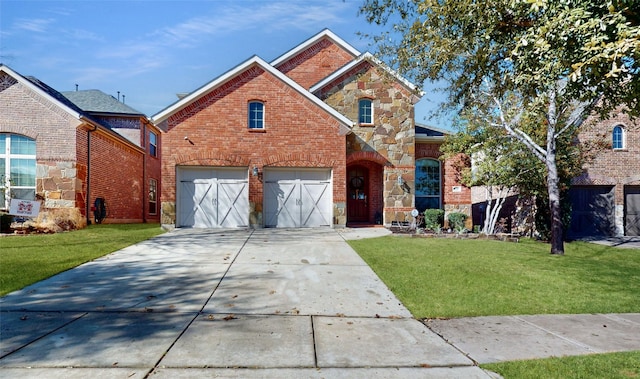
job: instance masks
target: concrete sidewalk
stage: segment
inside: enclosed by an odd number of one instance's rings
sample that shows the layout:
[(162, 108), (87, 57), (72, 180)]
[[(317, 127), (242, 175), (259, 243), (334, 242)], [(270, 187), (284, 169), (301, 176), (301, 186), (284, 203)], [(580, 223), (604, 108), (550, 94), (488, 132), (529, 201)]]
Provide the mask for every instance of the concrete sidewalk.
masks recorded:
[(4, 378), (190, 378), (197, 377), (268, 378), (489, 378), (495, 376), (476, 367), (478, 363), (640, 349), (640, 314), (482, 317), (427, 321), (426, 325), (416, 320), (344, 240), (390, 234), (383, 227), (370, 230), (350, 229), (177, 230), (129, 247), (0, 298), (0, 376)]
[(507, 361), (536, 359), (554, 357), (640, 350), (640, 313), (632, 314), (599, 314), (553, 315), (503, 316), (488, 316), (442, 320), (438, 319), (429, 320), (425, 323), (431, 329), (476, 362), (481, 364)]
[(0, 376), (4, 378), (146, 378), (238, 377), (259, 378), (490, 378), (474, 362), (415, 319), (334, 229), (296, 230), (265, 229), (261, 230), (178, 230), (124, 249), (1, 298)]

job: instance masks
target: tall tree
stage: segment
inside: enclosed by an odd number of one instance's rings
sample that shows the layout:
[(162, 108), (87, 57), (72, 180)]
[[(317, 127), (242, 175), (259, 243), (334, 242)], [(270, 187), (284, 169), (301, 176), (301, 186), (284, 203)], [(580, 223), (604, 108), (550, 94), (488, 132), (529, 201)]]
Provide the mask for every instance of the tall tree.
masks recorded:
[[(490, 103), (497, 120), (494, 126), (499, 127), (522, 144), (545, 166), (548, 197), (551, 220), (551, 254), (564, 254), (563, 233), (557, 161), (557, 141), (566, 132), (579, 125), (585, 116), (596, 109), (603, 118), (623, 103), (630, 112), (640, 112), (640, 2), (633, 0), (365, 0), (361, 10), (369, 22), (392, 26), (388, 32), (376, 37), (380, 56), (396, 69), (420, 83), (430, 80), (448, 81), (448, 106), (481, 109), (475, 105)], [(543, 119), (535, 134), (543, 131), (545, 138), (539, 143), (525, 127), (526, 120)]]

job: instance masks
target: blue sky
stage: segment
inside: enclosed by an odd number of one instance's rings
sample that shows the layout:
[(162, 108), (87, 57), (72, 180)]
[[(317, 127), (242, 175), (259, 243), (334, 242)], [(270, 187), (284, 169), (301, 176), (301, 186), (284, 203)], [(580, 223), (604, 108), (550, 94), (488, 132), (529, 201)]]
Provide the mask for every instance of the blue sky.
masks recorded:
[[(383, 29), (369, 24), (357, 12), (363, 0), (145, 0), (93, 0), (71, 1), (0, 0), (0, 61), (23, 75), (36, 77), (59, 91), (74, 91), (76, 83), (81, 90), (98, 89), (117, 97), (118, 90), (125, 98), (126, 104), (150, 116), (174, 102), (177, 94), (192, 91), (256, 54), (269, 62), (327, 27), (362, 52), (375, 50), (370, 40), (361, 38), (357, 33), (378, 33)], [(430, 112), (437, 106), (442, 95), (425, 87), (425, 95), (416, 107), (416, 122), (449, 129), (447, 120), (429, 119)]]

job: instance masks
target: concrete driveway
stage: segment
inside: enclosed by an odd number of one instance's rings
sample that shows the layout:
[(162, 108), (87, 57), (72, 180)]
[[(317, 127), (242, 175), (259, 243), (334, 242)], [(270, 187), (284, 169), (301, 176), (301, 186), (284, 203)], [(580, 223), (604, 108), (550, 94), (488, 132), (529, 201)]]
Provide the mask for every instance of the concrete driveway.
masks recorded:
[(473, 361), (411, 316), (408, 311), (348, 245), (341, 234), (332, 229), (188, 230), (174, 231), (124, 249), (1, 298), (0, 376), (4, 378), (190, 378), (195, 377), (306, 378), (488, 378), (489, 374), (474, 365)]

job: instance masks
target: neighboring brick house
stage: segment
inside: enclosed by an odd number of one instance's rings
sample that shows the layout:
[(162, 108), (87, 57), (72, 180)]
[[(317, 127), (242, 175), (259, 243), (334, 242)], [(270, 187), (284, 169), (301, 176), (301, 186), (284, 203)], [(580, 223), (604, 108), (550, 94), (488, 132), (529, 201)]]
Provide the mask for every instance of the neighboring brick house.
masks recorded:
[[(53, 208), (77, 208), (90, 222), (93, 218), (92, 207), (97, 197), (105, 199), (107, 212), (105, 222), (119, 223), (153, 221), (159, 221), (160, 150), (160, 131), (142, 114), (120, 103), (111, 96), (98, 91), (67, 93), (67, 97), (33, 77), (24, 77), (6, 66), (0, 64), (0, 179), (0, 209), (8, 209), (9, 197), (42, 201), (42, 210)], [(150, 144), (150, 135), (155, 142)]]
[(622, 112), (606, 120), (595, 122), (588, 118), (577, 138), (582, 142), (606, 141), (606, 148), (598, 151), (593, 160), (584, 165), (583, 174), (573, 179), (570, 194), (572, 205), (571, 223), (568, 233), (570, 237), (601, 236), (640, 236), (640, 123), (633, 121)]
[[(297, 227), (338, 226), (378, 223), (388, 225), (412, 221), (411, 212), (414, 208), (434, 207), (470, 213), (470, 190), (457, 183), (445, 165), (441, 167), (438, 148), (442, 141), (442, 131), (422, 127), (417, 135), (414, 120), (414, 105), (419, 99), (416, 88), (368, 53), (362, 54), (327, 29), (269, 63), (258, 57), (253, 57), (177, 101), (152, 117), (153, 122), (164, 130), (162, 150), (162, 223), (183, 227)], [(422, 180), (430, 181), (430, 187), (421, 186), (416, 195), (416, 175)]]

